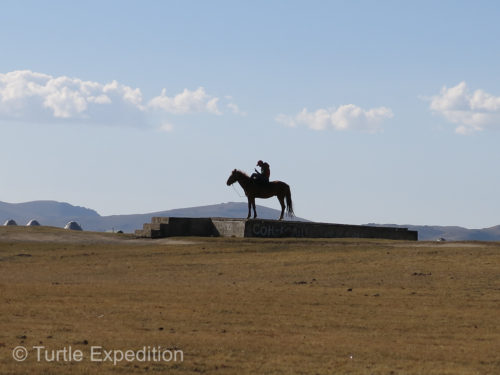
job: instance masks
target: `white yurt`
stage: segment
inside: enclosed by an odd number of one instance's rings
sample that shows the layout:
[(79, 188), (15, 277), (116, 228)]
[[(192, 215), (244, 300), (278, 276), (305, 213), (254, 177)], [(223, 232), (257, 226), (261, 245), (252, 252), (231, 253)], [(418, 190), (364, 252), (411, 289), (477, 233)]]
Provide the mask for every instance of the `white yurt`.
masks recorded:
[(83, 230), (81, 226), (76, 222), (75, 221), (72, 221), (68, 222), (64, 228), (64, 229), (73, 230), (81, 231)]
[(35, 219), (30, 220), (26, 225), (29, 226), (40, 226), (40, 223)]
[(12, 219), (7, 220), (4, 224), (4, 226), (15, 226), (18, 224)]

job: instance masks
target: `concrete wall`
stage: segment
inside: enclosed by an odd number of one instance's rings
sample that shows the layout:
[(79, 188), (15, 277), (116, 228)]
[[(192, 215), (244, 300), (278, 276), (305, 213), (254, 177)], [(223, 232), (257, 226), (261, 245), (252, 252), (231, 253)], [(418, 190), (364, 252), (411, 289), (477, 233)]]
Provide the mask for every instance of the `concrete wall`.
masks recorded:
[(212, 218), (213, 223), (216, 231), (216, 235), (226, 237), (245, 237), (245, 231), (247, 220), (237, 219), (216, 218)]
[(275, 238), (293, 237), (302, 238), (375, 238), (401, 240), (418, 240), (418, 232), (409, 230), (405, 228), (377, 227), (353, 225), (267, 220), (253, 220), (222, 218), (177, 218), (153, 217), (152, 223), (144, 224), (143, 230), (137, 230), (136, 235), (140, 237), (158, 238), (176, 236), (199, 236), (208, 237), (213, 236), (236, 237), (252, 237)]
[(418, 240), (418, 232), (414, 231), (410, 231), (406, 228), (376, 227), (367, 226), (321, 223), (287, 222), (283, 222), (271, 220), (250, 220), (246, 222), (245, 231), (245, 237), (260, 237), (271, 238), (288, 237), (321, 238), (384, 238), (400, 240)]

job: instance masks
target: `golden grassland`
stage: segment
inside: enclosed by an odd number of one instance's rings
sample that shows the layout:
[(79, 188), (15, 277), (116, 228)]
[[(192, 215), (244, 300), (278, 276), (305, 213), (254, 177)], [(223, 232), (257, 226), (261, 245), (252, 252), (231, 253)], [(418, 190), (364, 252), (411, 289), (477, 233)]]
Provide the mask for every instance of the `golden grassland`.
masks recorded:
[[(143, 374), (147, 373), (192, 374), (500, 374), (500, 243), (458, 242), (443, 243), (348, 239), (274, 239), (188, 238), (169, 240), (137, 240), (127, 235), (70, 232), (53, 228), (0, 228), (0, 374)], [(110, 350), (140, 350), (147, 346), (183, 351), (183, 361), (144, 361), (94, 362), (89, 359), (92, 346)], [(37, 361), (35, 346), (43, 346), (48, 353), (70, 347), (83, 353), (82, 361)], [(28, 348), (29, 356), (25, 362), (16, 362), (12, 356), (13, 349), (20, 345)]]

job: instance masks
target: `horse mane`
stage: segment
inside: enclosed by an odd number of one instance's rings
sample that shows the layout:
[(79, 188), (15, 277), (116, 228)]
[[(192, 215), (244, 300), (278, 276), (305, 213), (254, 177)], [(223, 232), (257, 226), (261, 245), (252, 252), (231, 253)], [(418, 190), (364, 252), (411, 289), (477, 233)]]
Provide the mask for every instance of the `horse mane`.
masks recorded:
[(235, 172), (240, 174), (248, 178), (250, 178), (248, 175), (248, 174), (241, 170), (237, 169), (235, 169)]

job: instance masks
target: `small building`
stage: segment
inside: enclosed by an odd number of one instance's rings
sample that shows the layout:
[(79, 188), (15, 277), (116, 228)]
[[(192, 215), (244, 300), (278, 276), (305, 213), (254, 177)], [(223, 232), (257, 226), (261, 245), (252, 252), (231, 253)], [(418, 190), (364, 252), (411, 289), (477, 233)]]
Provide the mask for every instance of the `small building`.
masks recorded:
[(37, 220), (33, 219), (29, 221), (26, 225), (27, 226), (40, 226), (40, 224)]
[(11, 219), (7, 220), (4, 224), (4, 226), (16, 226), (17, 224), (15, 220)]
[(83, 230), (81, 226), (75, 221), (71, 221), (69, 222), (68, 222), (64, 228), (64, 229), (73, 230), (81, 231)]

